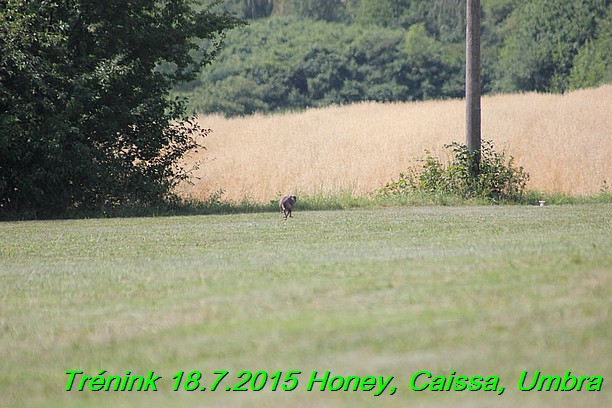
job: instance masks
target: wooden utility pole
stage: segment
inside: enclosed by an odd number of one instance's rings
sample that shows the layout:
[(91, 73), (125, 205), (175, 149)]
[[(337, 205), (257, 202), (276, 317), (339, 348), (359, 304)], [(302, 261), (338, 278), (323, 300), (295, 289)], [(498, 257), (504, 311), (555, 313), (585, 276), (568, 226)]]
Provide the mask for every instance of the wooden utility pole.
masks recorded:
[(480, 161), (481, 137), (481, 108), (480, 101), (481, 97), (480, 86), (480, 0), (466, 0), (466, 144), (470, 153), (474, 155), (476, 165), (474, 170), (477, 172)]

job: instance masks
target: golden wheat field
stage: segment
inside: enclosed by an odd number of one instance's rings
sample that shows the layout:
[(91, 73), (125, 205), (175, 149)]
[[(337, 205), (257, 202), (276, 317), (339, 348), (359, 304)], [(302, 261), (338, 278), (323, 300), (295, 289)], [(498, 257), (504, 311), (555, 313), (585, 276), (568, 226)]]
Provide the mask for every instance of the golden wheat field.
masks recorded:
[[(196, 198), (204, 199), (221, 189), (225, 191), (224, 199), (238, 201), (247, 198), (257, 202), (267, 202), (283, 194), (351, 192), (357, 195), (369, 193), (395, 178), (427, 150), (445, 156), (443, 145), (453, 141), (464, 142), (465, 104), (463, 100), (449, 100), (386, 104), (370, 102), (308, 110), (303, 112), (231, 118), (216, 116), (200, 116), (201, 125), (214, 131), (203, 141), (207, 149), (191, 156), (188, 161), (202, 161), (200, 168), (194, 172), (193, 185), (181, 185), (181, 193)], [(595, 89), (581, 90), (562, 95), (536, 94), (495, 95), (482, 97), (482, 138), (494, 141), (497, 150), (505, 149), (530, 175), (528, 188), (541, 191), (585, 195), (599, 192), (604, 184), (612, 182), (612, 84)]]

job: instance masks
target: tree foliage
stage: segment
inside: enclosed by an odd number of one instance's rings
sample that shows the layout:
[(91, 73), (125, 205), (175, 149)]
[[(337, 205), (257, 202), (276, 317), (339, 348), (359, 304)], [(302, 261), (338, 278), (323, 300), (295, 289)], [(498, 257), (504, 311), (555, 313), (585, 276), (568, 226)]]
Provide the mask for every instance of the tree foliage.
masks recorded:
[(253, 20), (273, 16), (290, 16), (302, 18), (308, 18), (316, 20), (335, 21), (343, 21), (347, 18), (345, 4), (347, 0), (225, 0), (224, 5), (227, 10), (249, 20)]
[[(509, 34), (501, 50), (497, 68), (500, 73), (500, 79), (497, 84), (497, 89), (502, 91), (533, 90), (543, 92), (564, 92), (570, 85), (570, 75), (576, 56), (589, 40), (595, 36), (598, 23), (609, 11), (610, 5), (609, 0), (579, 1), (549, 0), (523, 1), (514, 11), (509, 19), (507, 29)], [(610, 49), (603, 51), (609, 53)]]
[(578, 52), (575, 58), (569, 77), (569, 90), (587, 87), (593, 87), (603, 83), (612, 83), (612, 11), (609, 7), (606, 16), (597, 26), (596, 35), (593, 39), (588, 39)]
[[(243, 115), (258, 111), (270, 112), (370, 100), (379, 101), (405, 101), (460, 97), (464, 96), (465, 60), (465, 0), (352, 0), (340, 1), (304, 0), (227, 0), (225, 5), (254, 4), (268, 8), (264, 16), (253, 20), (249, 26), (232, 32), (214, 67), (201, 73), (195, 81), (176, 89), (192, 99), (191, 109), (200, 112), (220, 112), (227, 115)], [(481, 92), (557, 92), (609, 82), (612, 77), (610, 62), (610, 0), (600, 0), (570, 2), (563, 0), (481, 0), (482, 14), (481, 49)]]
[[(213, 66), (201, 73), (197, 80), (178, 89), (189, 95), (192, 109), (201, 112), (222, 112), (227, 115), (242, 115), (260, 111), (264, 112), (348, 103), (365, 100), (383, 101), (416, 100), (427, 98), (460, 97), (462, 93), (463, 68), (461, 61), (463, 52), (460, 46), (439, 44), (423, 32), (413, 35), (405, 30), (313, 21), (286, 17), (259, 20), (229, 34), (224, 48)], [(436, 44), (436, 50), (428, 49), (429, 40)]]
[(129, 203), (156, 203), (168, 198), (172, 187), (186, 176), (186, 170), (177, 166), (178, 160), (198, 145), (198, 137), (209, 132), (189, 120), (184, 99), (168, 99), (168, 93), (177, 82), (191, 79), (214, 58), (226, 30), (239, 24), (239, 20), (227, 14), (216, 12), (212, 5), (196, 12), (192, 0), (79, 0), (51, 1), (8, 0), (0, 4), (0, 155), (0, 211), (29, 212), (36, 214), (62, 213), (71, 209), (95, 209)]

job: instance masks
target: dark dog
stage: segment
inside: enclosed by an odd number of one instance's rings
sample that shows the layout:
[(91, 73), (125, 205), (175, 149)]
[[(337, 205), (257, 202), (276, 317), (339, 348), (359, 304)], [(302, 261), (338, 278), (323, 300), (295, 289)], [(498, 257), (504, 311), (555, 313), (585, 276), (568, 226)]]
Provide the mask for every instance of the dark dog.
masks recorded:
[(296, 196), (291, 195), (293, 196), (285, 196), (280, 200), (279, 204), (281, 213), (284, 215), (285, 219), (286, 220), (288, 216), (291, 217), (293, 216), (291, 214), (297, 200)]

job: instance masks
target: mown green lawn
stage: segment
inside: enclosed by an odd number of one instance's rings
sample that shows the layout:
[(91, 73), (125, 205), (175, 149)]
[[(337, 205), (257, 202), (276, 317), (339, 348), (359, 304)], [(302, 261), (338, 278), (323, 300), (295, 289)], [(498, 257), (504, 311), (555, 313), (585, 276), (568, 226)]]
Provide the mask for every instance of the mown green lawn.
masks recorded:
[[(342, 211), (298, 211), (286, 222), (276, 213), (174, 217), (20, 222), (0, 222), (0, 407), (362, 407), (411, 407), (612, 406), (612, 203), (571, 206), (490, 206), (398, 208)], [(71, 369), (93, 376), (106, 369), (106, 375), (145, 375), (152, 370), (160, 377), (157, 392), (76, 391), (65, 391)], [(413, 391), (410, 386), (412, 376), (423, 369), (435, 375), (498, 376), (505, 393), (479, 391)], [(550, 375), (603, 376), (604, 382), (600, 392), (520, 392), (517, 384), (522, 371)], [(394, 395), (374, 396), (372, 391), (306, 391), (313, 370), (320, 375), (329, 370), (332, 376), (393, 376)], [(242, 370), (267, 373), (300, 371), (295, 391), (271, 391), (271, 378), (261, 391), (228, 392)], [(176, 372), (202, 371), (200, 385), (210, 387), (216, 370), (230, 371), (216, 391), (172, 392)]]

